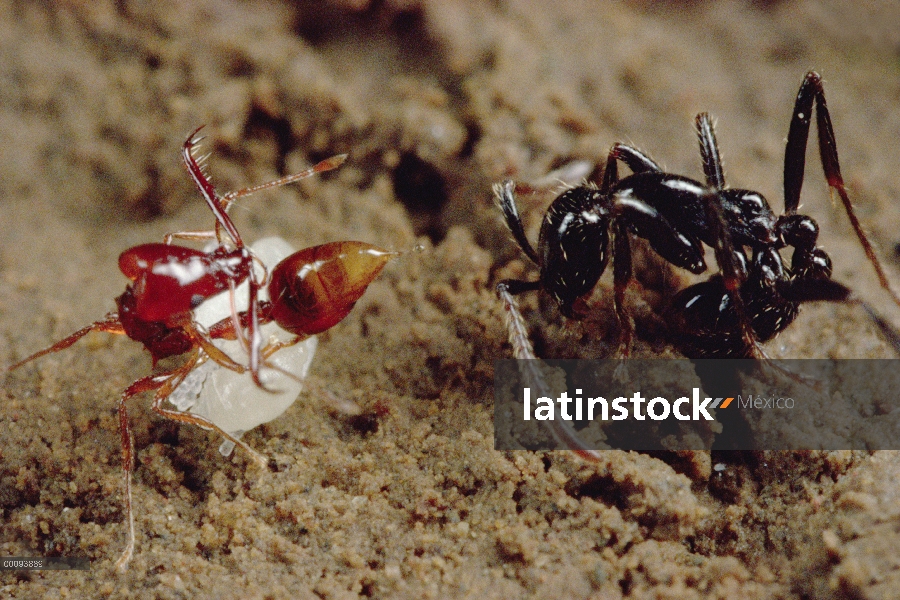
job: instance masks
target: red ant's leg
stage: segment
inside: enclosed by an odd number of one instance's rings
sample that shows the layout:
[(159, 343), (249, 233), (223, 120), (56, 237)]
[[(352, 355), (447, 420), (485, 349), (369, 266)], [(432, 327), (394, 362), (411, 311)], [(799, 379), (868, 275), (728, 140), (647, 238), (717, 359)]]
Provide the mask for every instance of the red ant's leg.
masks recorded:
[(202, 127), (202, 125), (190, 135), (183, 145), (183, 159), (185, 166), (215, 217), (217, 222), (216, 229), (217, 234), (220, 227), (224, 228), (236, 247), (243, 248), (243, 241), (234, 224), (227, 213), (218, 194), (209, 179), (204, 172), (202, 165), (209, 155), (196, 159), (193, 154), (194, 150), (199, 142), (203, 139), (195, 137)]
[(269, 391), (260, 379), (259, 373), (261, 365), (264, 361), (262, 354), (262, 339), (258, 298), (258, 294), (260, 286), (256, 278), (254, 269), (251, 269), (249, 279), (249, 311), (250, 322), (248, 330), (249, 340), (249, 366), (254, 383), (262, 389)]
[[(230, 192), (221, 197), (220, 200), (223, 210), (227, 212), (233, 202), (240, 198), (248, 196), (257, 192), (290, 184), (313, 175), (335, 169), (342, 165), (347, 159), (348, 154), (340, 154), (323, 160), (311, 167), (303, 171), (277, 179), (273, 181), (258, 185), (245, 188), (235, 191)], [(216, 229), (218, 235), (221, 227), (217, 224)]]
[(216, 217), (216, 232), (217, 238), (221, 239), (220, 232), (223, 227), (238, 248), (243, 247), (243, 243), (237, 230), (227, 213), (230, 204), (238, 198), (250, 195), (256, 192), (289, 184), (312, 175), (337, 168), (346, 160), (347, 154), (337, 155), (321, 161), (312, 167), (301, 172), (284, 177), (274, 181), (228, 193), (224, 197), (220, 197), (204, 172), (203, 167), (208, 155), (196, 159), (193, 154), (194, 150), (202, 139), (195, 137), (202, 127), (192, 133), (183, 145), (183, 158), (185, 166)]
[(266, 457), (253, 449), (249, 445), (220, 428), (212, 422), (201, 416), (169, 409), (163, 408), (162, 404), (193, 368), (196, 362), (189, 362), (187, 366), (179, 369), (176, 376), (169, 377), (164, 383), (155, 396), (152, 409), (165, 418), (174, 421), (191, 424), (206, 430), (214, 431), (245, 451), (263, 468), (267, 467), (268, 461)]
[[(259, 348), (259, 356), (258, 367), (272, 369), (296, 381), (304, 381), (293, 373), (267, 362), (268, 358), (281, 349), (292, 346), (307, 339), (310, 336), (296, 336), (293, 340), (285, 341), (272, 340)], [(247, 326), (250, 316), (247, 311), (239, 314), (239, 322), (237, 328), (231, 317), (227, 317), (209, 327), (209, 339), (239, 340), (241, 327)], [(261, 311), (258, 317), (258, 328), (273, 321), (269, 312), (271, 305), (267, 302), (257, 303)], [(222, 366), (241, 373), (252, 369), (230, 362), (223, 362), (216, 357), (210, 356), (213, 360)], [(198, 341), (206, 352), (210, 352), (204, 344), (208, 344), (212, 350), (230, 361), (228, 357), (204, 336), (198, 336)], [(254, 380), (257, 385), (263, 389), (270, 391), (258, 382)]]
[[(191, 324), (186, 324), (184, 327), (198, 347), (204, 351), (208, 357), (218, 364), (228, 369), (239, 373), (243, 373), (247, 371), (247, 367), (235, 361), (224, 352), (213, 344), (208, 336)], [(230, 317), (225, 319), (230, 321)]]
[(246, 444), (201, 416), (163, 408), (162, 404), (200, 362), (200, 351), (195, 349), (188, 360), (181, 366), (169, 373), (141, 378), (130, 385), (123, 393), (118, 407), (122, 445), (122, 458), (125, 475), (125, 492), (126, 514), (128, 521), (128, 533), (126, 547), (116, 564), (117, 568), (123, 569), (131, 559), (135, 545), (135, 538), (131, 480), (134, 467), (134, 452), (133, 439), (127, 413), (126, 402), (132, 397), (144, 392), (156, 390), (152, 407), (154, 411), (167, 419), (194, 425), (206, 430), (212, 430), (246, 451), (256, 462), (265, 467), (268, 463), (266, 458)]
[(116, 563), (118, 569), (123, 570), (132, 557), (135, 545), (135, 532), (132, 502), (132, 492), (131, 481), (134, 468), (134, 450), (133, 439), (128, 418), (126, 403), (131, 397), (144, 392), (159, 389), (170, 379), (171, 375), (155, 376), (150, 375), (142, 378), (134, 382), (124, 391), (118, 404), (119, 424), (121, 438), (122, 462), (125, 479), (125, 506), (128, 525), (127, 542), (122, 554)]
[(164, 237), (164, 244), (171, 245), (173, 239), (189, 240), (196, 241), (208, 241), (217, 240), (217, 235), (215, 231), (183, 231), (179, 232), (168, 233)]
[(119, 319), (117, 313), (108, 313), (105, 318), (79, 330), (53, 345), (38, 352), (8, 367), (8, 371), (15, 370), (26, 363), (46, 355), (60, 351), (68, 348), (84, 336), (93, 331), (105, 332), (115, 334), (124, 335), (125, 332)]

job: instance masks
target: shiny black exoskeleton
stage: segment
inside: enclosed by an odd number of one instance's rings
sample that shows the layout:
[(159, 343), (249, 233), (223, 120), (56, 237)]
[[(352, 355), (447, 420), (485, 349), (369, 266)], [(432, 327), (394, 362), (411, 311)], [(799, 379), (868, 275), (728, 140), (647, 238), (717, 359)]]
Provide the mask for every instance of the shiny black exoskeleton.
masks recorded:
[[(631, 276), (630, 233), (645, 239), (664, 260), (697, 274), (706, 270), (702, 245), (713, 247), (720, 273), (677, 294), (666, 314), (673, 342), (688, 357), (746, 357), (756, 354), (757, 342), (771, 339), (795, 319), (801, 303), (811, 301), (847, 301), (852, 297), (849, 288), (831, 280), (832, 262), (823, 249), (817, 247), (818, 227), (812, 218), (797, 213), (805, 166), (805, 155), (813, 107), (815, 101), (820, 155), (828, 184), (837, 192), (884, 289), (891, 291), (885, 274), (854, 213), (841, 176), (834, 135), (819, 74), (810, 71), (804, 79), (796, 99), (786, 147), (784, 175), (785, 213), (777, 218), (764, 197), (755, 191), (727, 188), (712, 122), (705, 112), (695, 120), (706, 183), (664, 172), (654, 161), (634, 148), (617, 143), (608, 155), (601, 186), (586, 184), (568, 189), (553, 201), (542, 223), (537, 252), (528, 242), (516, 208), (512, 181), (494, 186), (498, 201), (516, 241), (541, 270), (538, 282), (503, 281), (499, 289), (514, 294), (542, 288), (552, 295), (567, 318), (583, 316), (587, 309), (584, 298), (589, 294), (608, 265), (610, 231), (614, 239), (613, 255), (615, 306), (622, 328), (622, 354), (627, 356), (633, 332), (624, 303), (624, 291)], [(790, 266), (785, 265), (779, 249), (793, 247)], [(620, 179), (617, 165), (621, 159), (633, 173)]]

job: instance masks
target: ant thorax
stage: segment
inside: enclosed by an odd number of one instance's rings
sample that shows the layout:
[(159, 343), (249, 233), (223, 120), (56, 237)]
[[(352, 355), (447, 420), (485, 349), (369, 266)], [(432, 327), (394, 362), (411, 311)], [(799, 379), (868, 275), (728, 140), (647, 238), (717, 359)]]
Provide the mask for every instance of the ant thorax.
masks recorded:
[[(266, 360), (267, 364), (294, 375), (296, 380), (273, 368), (263, 368), (260, 376), (263, 383), (275, 393), (261, 389), (247, 373), (237, 373), (209, 359), (190, 373), (167, 399), (180, 410), (204, 417), (223, 430), (238, 438), (245, 432), (259, 425), (273, 420), (285, 412), (299, 396), (303, 386), (301, 381), (308, 373), (317, 345), (317, 338), (313, 336), (298, 343), (281, 349)], [(231, 292), (225, 291), (201, 304), (194, 312), (195, 321), (206, 328), (232, 315)], [(294, 249), (282, 238), (270, 237), (258, 241), (251, 246), (252, 253), (271, 272), (280, 261), (294, 253)], [(249, 358), (240, 341), (216, 339), (212, 342), (230, 357), (246, 365)], [(275, 338), (285, 343), (295, 337), (272, 322), (261, 326), (261, 333), (265, 341)], [(248, 284), (245, 280), (236, 290), (234, 297), (237, 312), (247, 310)], [(235, 444), (229, 440), (224, 440), (218, 450), (224, 456), (230, 456)], [(267, 286), (263, 286), (259, 291), (261, 301), (269, 300)], [(262, 268), (254, 262), (260, 282), (264, 279)]]

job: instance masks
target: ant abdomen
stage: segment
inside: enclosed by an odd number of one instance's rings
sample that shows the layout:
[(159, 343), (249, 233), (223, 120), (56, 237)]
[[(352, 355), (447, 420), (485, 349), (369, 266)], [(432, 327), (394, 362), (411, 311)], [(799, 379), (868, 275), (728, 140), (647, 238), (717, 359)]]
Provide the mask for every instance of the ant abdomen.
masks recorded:
[(268, 317), (284, 329), (296, 335), (305, 336), (315, 335), (329, 329), (345, 318), (373, 280), (377, 277), (386, 264), (397, 254), (363, 242), (344, 241), (329, 243), (299, 251), (285, 259), (272, 271), (268, 288), (271, 305)]

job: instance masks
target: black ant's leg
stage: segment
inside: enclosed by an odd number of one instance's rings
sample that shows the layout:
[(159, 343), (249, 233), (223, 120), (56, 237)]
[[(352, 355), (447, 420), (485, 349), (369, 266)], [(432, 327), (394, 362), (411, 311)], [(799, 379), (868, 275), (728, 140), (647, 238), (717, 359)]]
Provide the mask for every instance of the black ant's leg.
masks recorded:
[(518, 280), (503, 280), (498, 285), (498, 292), (500, 285), (504, 286), (506, 292), (512, 295), (517, 295), (531, 291), (537, 291), (541, 289), (542, 285), (540, 281), (531, 282)]
[(658, 210), (636, 195), (634, 189), (616, 189), (619, 181), (617, 160), (622, 160), (634, 171), (660, 171), (659, 167), (650, 159), (634, 148), (616, 143), (607, 158), (599, 198), (611, 206), (611, 211), (615, 219), (625, 221), (639, 237), (646, 239), (654, 250), (668, 262), (697, 274), (703, 272), (706, 268), (701, 245), (676, 230)]
[(742, 250), (734, 246), (726, 219), (722, 209), (722, 193), (724, 182), (724, 174), (713, 125), (708, 113), (699, 113), (694, 121), (699, 141), (702, 160), (709, 190), (703, 197), (706, 219), (712, 233), (714, 254), (726, 289), (730, 297), (736, 313), (745, 347), (753, 354), (758, 354), (758, 344), (740, 289), (747, 275), (746, 260)]
[(634, 335), (634, 326), (625, 304), (625, 292), (633, 274), (629, 233), (629, 225), (641, 237), (645, 238), (658, 254), (670, 262), (696, 272), (705, 270), (701, 248), (672, 227), (656, 209), (640, 199), (615, 189), (619, 181), (617, 160), (623, 160), (634, 172), (659, 171), (659, 166), (636, 149), (620, 144), (615, 144), (607, 157), (599, 198), (612, 206), (614, 237), (613, 267), (614, 273), (614, 303), (617, 319), (621, 329), (618, 354), (622, 358), (629, 357)]
[(863, 308), (884, 338), (892, 347), (896, 353), (900, 356), (900, 331), (885, 319), (867, 303), (854, 297), (851, 289), (839, 283), (829, 279), (806, 279), (796, 278), (785, 282), (779, 289), (779, 293), (786, 299), (797, 303), (817, 301), (823, 301), (858, 304)]
[(700, 148), (706, 182), (708, 187), (717, 191), (725, 189), (725, 178), (719, 150), (714, 131), (714, 126), (708, 113), (702, 113), (697, 116), (695, 121)]
[(621, 328), (619, 352), (620, 358), (627, 358), (630, 354), (634, 333), (634, 325), (625, 304), (625, 291), (632, 277), (632, 261), (630, 243), (627, 225), (620, 219), (615, 222), (614, 239), (613, 273), (614, 277), (614, 304), (618, 322)]
[(870, 318), (877, 327), (887, 342), (891, 344), (896, 354), (900, 355), (900, 332), (891, 324), (882, 317), (867, 303), (860, 301), (859, 302)]
[(640, 198), (633, 195), (633, 189), (614, 192), (612, 199), (613, 205), (612, 212), (616, 220), (623, 220), (634, 234), (646, 240), (657, 254), (675, 266), (686, 269), (695, 274), (699, 274), (706, 270), (701, 243), (688, 237), (680, 232), (655, 208)]
[(633, 173), (650, 172), (662, 172), (662, 168), (648, 156), (639, 150), (635, 148), (617, 142), (610, 151), (607, 166), (609, 163), (609, 159), (617, 159), (626, 164)]
[(504, 303), (506, 310), (506, 322), (508, 333), (508, 339), (513, 349), (513, 356), (519, 360), (530, 360), (536, 358), (529, 338), (526, 323), (513, 296), (516, 292), (510, 289), (510, 283), (521, 283), (503, 281), (497, 285), (497, 294)]
[(779, 294), (789, 301), (800, 303), (805, 302), (821, 301), (857, 304), (861, 306), (878, 329), (884, 338), (892, 347), (896, 353), (900, 356), (900, 331), (886, 320), (867, 303), (855, 297), (851, 289), (839, 283), (829, 279), (806, 279), (796, 278), (785, 282), (779, 289)]
[[(552, 393), (541, 370), (541, 366), (534, 353), (533, 347), (528, 336), (527, 327), (514, 298), (505, 283), (501, 282), (497, 287), (497, 293), (506, 308), (506, 322), (509, 341), (513, 348), (513, 355), (518, 361), (518, 367), (523, 381), (534, 389), (537, 397), (553, 397)], [(595, 462), (600, 462), (600, 454), (586, 446), (569, 423), (561, 419), (542, 421), (556, 441), (583, 458)]]
[[(499, 184), (495, 184), (493, 188), (497, 204), (501, 209), (507, 225), (521, 249), (534, 263), (540, 265), (539, 257), (525, 234), (514, 196), (515, 183), (509, 179)], [(529, 291), (541, 290), (541, 281), (530, 282), (515, 280), (506, 280), (499, 283), (497, 289), (500, 295), (501, 285), (506, 293), (514, 295)]]
[(900, 307), (900, 297), (892, 288), (885, 272), (852, 206), (840, 169), (834, 132), (826, 102), (821, 78), (818, 73), (811, 71), (806, 75), (798, 93), (790, 126), (785, 153), (784, 180), (785, 210), (787, 214), (794, 214), (798, 208), (805, 167), (805, 156), (811, 118), (813, 100), (815, 99), (819, 150), (824, 172), (829, 186), (838, 193), (855, 233), (876, 273), (882, 288), (889, 292), (894, 302)]
[(496, 201), (504, 216), (506, 223), (518, 244), (524, 253), (536, 264), (540, 265), (540, 260), (537, 253), (526, 236), (519, 212), (516, 204), (514, 192), (516, 185), (512, 180), (507, 180), (493, 186)]
[(779, 287), (779, 294), (788, 301), (800, 303), (818, 301), (837, 302), (846, 302), (851, 300), (853, 296), (852, 291), (847, 287), (831, 279), (805, 279), (795, 278), (790, 280), (785, 280)]

